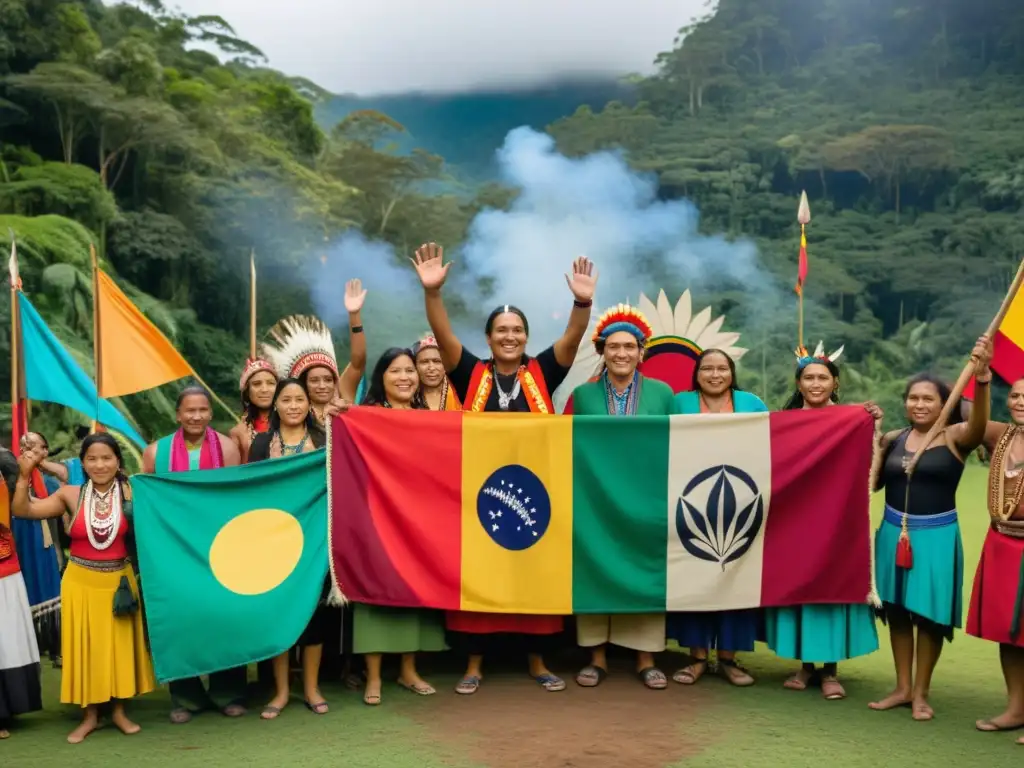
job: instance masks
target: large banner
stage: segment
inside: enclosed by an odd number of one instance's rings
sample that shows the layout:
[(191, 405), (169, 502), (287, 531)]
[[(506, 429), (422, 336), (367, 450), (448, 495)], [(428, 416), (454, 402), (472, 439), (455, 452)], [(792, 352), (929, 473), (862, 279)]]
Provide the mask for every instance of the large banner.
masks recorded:
[(864, 603), (871, 589), (868, 478), (872, 454), (873, 421), (862, 406), (837, 406), (814, 411), (686, 416), (595, 417), (400, 411), (357, 407), (333, 420), (328, 454), (331, 489), (331, 559), (336, 585), (349, 600), (380, 605), (526, 614), (631, 613), (720, 610), (816, 603)]

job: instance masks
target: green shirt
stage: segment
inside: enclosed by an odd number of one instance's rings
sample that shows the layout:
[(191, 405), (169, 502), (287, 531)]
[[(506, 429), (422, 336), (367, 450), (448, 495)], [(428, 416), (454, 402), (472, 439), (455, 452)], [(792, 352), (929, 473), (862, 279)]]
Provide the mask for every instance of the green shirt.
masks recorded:
[[(641, 385), (640, 395), (636, 415), (669, 415), (673, 413), (673, 402), (674, 394), (672, 388), (663, 382), (640, 375), (637, 380)], [(589, 416), (608, 415), (607, 395), (602, 379), (578, 386), (572, 393), (573, 415)]]

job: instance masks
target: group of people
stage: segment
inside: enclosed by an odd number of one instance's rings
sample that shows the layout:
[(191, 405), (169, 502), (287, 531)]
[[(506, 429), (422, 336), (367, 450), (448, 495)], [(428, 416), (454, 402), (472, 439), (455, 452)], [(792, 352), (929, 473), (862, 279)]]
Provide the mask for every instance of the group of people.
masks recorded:
[[(756, 682), (736, 657), (760, 640), (796, 665), (784, 685), (795, 692), (817, 687), (827, 701), (845, 698), (837, 664), (878, 650), (877, 618), (889, 625), (897, 681), (893, 692), (869, 706), (880, 711), (908, 705), (914, 720), (931, 720), (930, 682), (943, 645), (962, 624), (963, 555), (955, 499), (966, 456), (983, 444), (992, 452), (989, 499), (992, 523), (978, 569), (967, 624), (969, 633), (998, 643), (1010, 701), (1005, 712), (975, 724), (983, 732), (1024, 727), (1024, 645), (1019, 608), (1024, 580), (1024, 380), (1014, 383), (1009, 399), (1012, 424), (989, 421), (990, 339), (981, 337), (973, 350), (978, 395), (965, 422), (959, 408), (928, 445), (923, 444), (952, 392), (942, 380), (924, 373), (909, 380), (904, 395), (907, 427), (878, 437), (877, 490), (885, 490), (885, 517), (875, 535), (876, 578), (882, 609), (865, 604), (797, 606), (756, 610), (575, 617), (578, 644), (590, 651), (589, 661), (574, 678), (578, 686), (596, 687), (606, 680), (609, 644), (636, 652), (636, 678), (649, 689), (666, 689), (670, 679), (654, 660), (670, 639), (690, 651), (686, 664), (670, 674), (676, 684), (696, 685), (710, 668), (710, 651), (716, 651), (717, 672), (736, 687)], [(490, 354), (482, 359), (465, 348), (449, 323), (442, 292), (449, 268), (438, 245), (421, 246), (413, 261), (424, 291), (430, 333), (409, 348), (388, 348), (377, 361), (361, 394), (368, 349), (360, 315), (366, 293), (356, 279), (346, 284), (351, 359), (339, 370), (329, 330), (313, 317), (288, 318), (273, 328), (261, 356), (247, 361), (239, 381), (243, 417), (227, 436), (213, 431), (210, 396), (200, 386), (183, 389), (177, 403), (178, 430), (145, 448), (142, 473), (204, 470), (312, 451), (324, 446), (326, 419), (353, 406), (481, 412), (557, 413), (551, 395), (566, 378), (589, 328), (596, 278), (592, 262), (580, 257), (566, 276), (573, 303), (565, 332), (548, 349), (528, 356), (529, 321), (520, 309), (504, 304), (488, 315), (484, 330)], [(144, 637), (141, 600), (131, 554), (131, 489), (118, 442), (102, 431), (84, 438), (76, 471), (50, 461), (44, 439), (26, 435), (16, 466), (9, 455), (4, 471), (12, 515), (47, 531), (46, 520), (60, 520), (71, 541), (58, 595), (62, 702), (83, 708), (84, 718), (67, 739), (77, 744), (99, 725), (99, 708), (110, 703), (112, 722), (126, 734), (140, 730), (123, 707), (126, 701), (154, 689), (155, 681)], [(381, 704), (381, 656), (400, 654), (399, 685), (420, 696), (436, 692), (417, 672), (417, 653), (454, 649), (466, 655), (467, 665), (454, 691), (472, 696), (484, 682), (484, 657), (506, 647), (527, 655), (529, 676), (546, 692), (562, 691), (567, 685), (544, 661), (564, 626), (563, 617), (435, 611), (354, 605), (349, 653), (365, 659), (363, 702)], [(618, 304), (598, 319), (591, 338), (602, 364), (571, 396), (572, 414), (617, 416), (765, 412), (765, 402), (739, 387), (735, 361), (723, 349), (700, 349), (690, 382), (667, 384), (640, 372), (653, 327), (636, 307)], [(41, 709), (38, 629), (6, 515), (0, 514), (0, 729), (16, 715)], [(233, 718), (245, 714), (247, 669), (240, 668), (171, 683), (171, 721), (182, 725), (206, 708)], [(797, 350), (793, 393), (784, 409), (823, 409), (839, 402), (841, 350), (827, 355), (821, 345), (813, 352)], [(330, 616), (325, 582), (322, 601), (296, 644), (301, 650), (303, 700), (312, 713), (323, 715), (330, 709), (318, 686), (319, 669)], [(260, 717), (274, 720), (289, 701), (290, 652), (260, 665), (259, 674), (273, 692)], [(58, 479), (48, 492), (34, 486), (40, 470)], [(921, 453), (911, 484), (906, 463)], [(884, 414), (869, 402), (866, 409), (879, 425)]]

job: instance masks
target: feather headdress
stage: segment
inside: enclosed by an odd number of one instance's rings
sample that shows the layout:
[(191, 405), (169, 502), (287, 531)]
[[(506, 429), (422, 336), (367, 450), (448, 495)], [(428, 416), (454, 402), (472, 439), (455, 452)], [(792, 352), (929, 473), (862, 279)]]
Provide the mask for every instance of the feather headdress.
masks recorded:
[[(636, 311), (649, 321), (652, 333), (647, 342), (645, 356), (638, 369), (643, 375), (668, 383), (677, 392), (690, 389), (696, 360), (705, 349), (721, 349), (734, 360), (741, 359), (747, 350), (736, 345), (740, 337), (739, 333), (723, 331), (725, 316), (713, 317), (711, 306), (694, 313), (690, 291), (685, 290), (673, 307), (665, 293), (662, 289), (658, 294), (656, 303), (641, 294), (636, 305)], [(591, 339), (585, 337), (578, 350), (569, 374), (553, 395), (556, 411), (562, 412), (573, 389), (599, 375), (603, 361), (596, 351)]]
[(620, 304), (606, 311), (598, 320), (592, 340), (595, 344), (599, 341), (617, 332), (627, 332), (634, 336), (643, 347), (653, 334), (653, 330), (647, 318), (637, 309), (627, 304)]
[(316, 317), (308, 316), (290, 316), (279, 321), (269, 332), (272, 342), (263, 345), (263, 353), (281, 375), (290, 378), (298, 378), (304, 372), (313, 367), (326, 367), (337, 376), (338, 370), (331, 334), (326, 325)]
[(825, 354), (823, 342), (819, 341), (813, 354), (808, 353), (808, 350), (804, 347), (800, 347), (795, 350), (798, 370), (801, 370), (808, 365), (813, 363), (832, 364), (834, 365), (841, 356), (846, 345), (841, 346), (829, 355)]
[(260, 357), (253, 359), (248, 359), (241, 375), (239, 385), (240, 391), (244, 394), (247, 386), (251, 378), (257, 373), (265, 371), (269, 372), (278, 378), (278, 375), (272, 362), (266, 359)]

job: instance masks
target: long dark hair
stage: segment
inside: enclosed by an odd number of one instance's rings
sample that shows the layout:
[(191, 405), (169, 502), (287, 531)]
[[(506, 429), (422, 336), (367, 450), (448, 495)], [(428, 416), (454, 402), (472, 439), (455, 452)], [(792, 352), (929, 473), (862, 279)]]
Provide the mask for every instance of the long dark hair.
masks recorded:
[[(904, 390), (902, 399), (905, 404), (913, 387), (918, 384), (927, 383), (935, 387), (939, 395), (941, 406), (945, 405), (952, 393), (951, 387), (942, 379), (930, 373), (924, 372), (911, 377)], [(952, 425), (963, 422), (962, 399), (951, 409), (947, 425)]]
[[(252, 374), (247, 382), (244, 390), (241, 394), (241, 399), (243, 411), (243, 420), (250, 425), (254, 425), (260, 417), (260, 409), (253, 405), (251, 401), (250, 390), (252, 379), (258, 374), (264, 372), (271, 373), (277, 379), (276, 373), (265, 369), (261, 369)], [(273, 412), (273, 402), (269, 411)]]
[(840, 371), (838, 366), (830, 360), (820, 359), (815, 359), (805, 365), (797, 367), (795, 374), (796, 387), (794, 392), (783, 407), (783, 410), (801, 409), (804, 405), (804, 399), (799, 387), (799, 383), (803, 372), (808, 366), (816, 364), (825, 366), (834, 379), (836, 383), (830, 396), (831, 402), (839, 404), (839, 383)]
[(323, 432), (314, 415), (308, 390), (302, 378), (285, 378), (278, 381), (272, 401), (269, 419), (269, 433), (279, 432), (281, 425), (280, 416), (276, 408), (277, 402), (282, 392), (287, 386), (294, 385), (301, 388), (310, 403), (310, 408), (304, 423), (307, 429), (311, 434), (315, 432)]
[(120, 446), (113, 436), (105, 432), (98, 432), (87, 435), (80, 446), (79, 459), (82, 464), (83, 473), (88, 477), (88, 473), (85, 467), (85, 457), (90, 447), (97, 444), (107, 446), (113, 453), (118, 461), (119, 467), (116, 474), (116, 480), (122, 483), (126, 482), (128, 479), (124, 471), (124, 462)]
[(710, 348), (702, 351), (698, 357), (693, 371), (692, 380), (692, 389), (697, 392), (700, 392), (699, 379), (699, 371), (702, 364), (707, 356), (713, 354), (718, 354), (723, 356), (727, 361), (731, 374), (731, 380), (730, 389), (734, 391), (740, 390), (738, 385), (735, 362), (725, 351), (715, 348)]
[[(388, 405), (384, 384), (384, 374), (396, 359), (402, 356), (408, 356), (415, 366), (415, 357), (409, 348), (393, 347), (386, 350), (380, 357), (374, 367), (361, 405), (384, 406)], [(421, 388), (417, 388), (410, 406), (415, 409), (429, 409), (425, 400)]]

